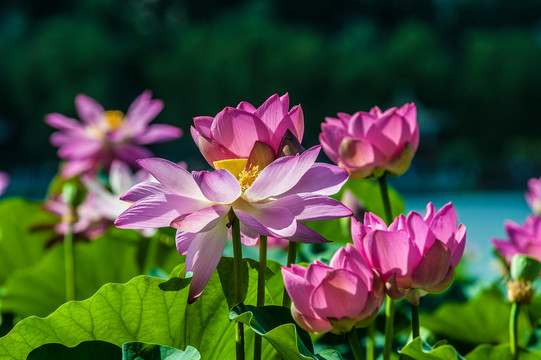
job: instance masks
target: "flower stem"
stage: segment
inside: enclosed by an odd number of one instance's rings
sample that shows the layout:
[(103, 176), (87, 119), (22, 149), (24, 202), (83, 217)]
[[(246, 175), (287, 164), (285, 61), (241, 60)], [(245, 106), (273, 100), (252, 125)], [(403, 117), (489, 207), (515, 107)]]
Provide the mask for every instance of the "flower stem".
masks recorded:
[[(296, 262), (297, 250), (297, 243), (292, 241), (289, 241), (288, 250), (287, 267), (289, 267)], [(283, 306), (287, 308), (291, 307), (291, 300), (285, 288), (284, 287), (283, 300)]]
[(65, 272), (66, 300), (66, 301), (75, 300), (75, 287), (74, 264), (73, 234), (73, 226), (70, 222), (67, 227), (66, 231), (64, 235), (64, 244), (63, 242), (64, 250)]
[(386, 222), (388, 226), (391, 223), (393, 219), (392, 220), (391, 206), (389, 197), (386, 177), (386, 173), (385, 173), (380, 177), (378, 179), (379, 184), (386, 218)]
[(157, 233), (152, 236), (148, 238), (148, 245), (144, 262), (144, 266), (143, 269), (145, 274), (148, 274), (153, 268), (156, 264), (156, 257), (159, 245), (159, 233)]
[(383, 360), (389, 360), (391, 355), (393, 337), (394, 327), (394, 300), (387, 296), (386, 299), (386, 305), (385, 314), (386, 318), (385, 327), (385, 340), (383, 354)]
[(514, 360), (518, 359), (518, 354), (517, 343), (518, 327), (519, 305), (517, 301), (512, 302), (511, 306), (509, 324), (510, 348), (511, 358)]
[(419, 313), (419, 304), (413, 304), (412, 302), (411, 307), (411, 321), (412, 335), (412, 339), (414, 339), (420, 336), (420, 332)]
[(354, 359), (357, 360), (364, 360), (364, 358), (359, 342), (357, 334), (357, 330), (354, 326), (347, 334), (347, 339), (348, 337), (349, 344), (354, 355)]
[(372, 321), (369, 326), (367, 330), (366, 347), (366, 359), (370, 360), (374, 360), (375, 358), (375, 321)]
[[(240, 232), (240, 224), (238, 218), (235, 216), (232, 223), (232, 234), (234, 257), (234, 268), (235, 290), (235, 303), (238, 304), (243, 302), (243, 289), (242, 266), (242, 248)], [(244, 331), (242, 322), (236, 322), (236, 360), (245, 360), (244, 345)]]
[[(387, 296), (386, 299), (386, 307), (385, 314), (386, 318), (385, 327), (385, 341), (383, 355), (383, 360), (389, 360), (391, 354), (394, 329), (394, 300)], [(378, 179), (379, 185), (386, 218), (387, 225), (391, 224), (392, 220), (391, 206), (389, 197), (387, 184), (386, 177), (386, 172), (380, 177)]]
[[(267, 236), (260, 235), (259, 240), (259, 258), (258, 277), (257, 300), (257, 306), (261, 307), (265, 305), (265, 285), (266, 273), (267, 251)], [(262, 341), (262, 337), (255, 333), (254, 342), (254, 360), (261, 360)]]

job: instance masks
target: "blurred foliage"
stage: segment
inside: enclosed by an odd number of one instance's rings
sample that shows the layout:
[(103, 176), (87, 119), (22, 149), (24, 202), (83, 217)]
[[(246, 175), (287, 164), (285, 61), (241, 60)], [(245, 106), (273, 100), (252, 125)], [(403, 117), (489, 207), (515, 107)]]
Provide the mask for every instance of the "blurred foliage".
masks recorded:
[[(109, 109), (126, 110), (131, 101), (147, 87), (165, 102), (165, 108), (156, 121), (180, 126), (185, 132), (184, 139), (152, 147), (158, 154), (174, 161), (185, 160), (196, 169), (207, 166), (188, 135), (193, 116), (215, 114), (228, 104), (233, 106), (243, 99), (259, 106), (270, 94), (289, 92), (292, 104), (302, 103), (306, 124), (305, 146), (315, 145), (323, 118), (341, 111), (351, 113), (377, 105), (383, 108), (414, 101), (418, 104), (421, 130), (421, 144), (412, 171), (428, 176), (451, 167), (463, 175), (455, 187), (523, 187), (527, 177), (539, 176), (541, 169), (538, 141), (541, 130), (536, 100), (541, 92), (541, 30), (534, 14), (541, 12), (541, 1), (526, 1), (519, 7), (502, 0), (486, 2), (424, 0), (420, 1), (378, 2), (367, 0), (340, 0), (332, 3), (300, 1), (295, 2), (250, 0), (209, 1), (137, 0), (114, 2), (104, 0), (54, 1), (45, 3), (31, 0), (6, 0), (0, 6), (0, 126), (0, 150), (12, 156), (3, 158), (0, 167), (19, 179), (9, 192), (42, 196), (48, 180), (56, 171), (57, 159), (47, 137), (53, 131), (42, 120), (46, 113), (57, 112), (76, 117), (73, 101), (77, 93), (89, 94)], [(402, 186), (419, 189), (419, 184), (411, 182)]]

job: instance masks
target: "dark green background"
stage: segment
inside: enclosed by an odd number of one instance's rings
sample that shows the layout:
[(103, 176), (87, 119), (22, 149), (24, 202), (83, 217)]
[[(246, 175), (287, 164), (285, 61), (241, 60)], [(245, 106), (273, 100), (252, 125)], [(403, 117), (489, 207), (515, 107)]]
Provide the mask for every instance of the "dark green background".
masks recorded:
[(40, 197), (59, 163), (48, 139), (53, 130), (43, 122), (43, 115), (53, 111), (76, 117), (73, 101), (77, 93), (89, 94), (109, 109), (126, 110), (133, 99), (147, 88), (165, 102), (165, 108), (155, 121), (180, 126), (186, 133), (180, 140), (151, 147), (156, 154), (174, 161), (187, 160), (192, 170), (207, 167), (188, 134), (193, 115), (214, 115), (224, 107), (246, 100), (257, 106), (272, 94), (289, 92), (292, 104), (302, 103), (306, 121), (305, 146), (316, 145), (322, 120), (340, 111), (353, 113), (377, 105), (383, 108), (414, 101), (418, 104), (421, 144), (412, 169), (396, 184), (404, 190), (477, 189), (525, 189), (527, 178), (541, 175), (541, 117), (538, 108), (541, 98), (541, 1), (521, 1), (519, 5), (505, 0), (483, 1), (410, 0), (394, 1), (362, 0), (307, 1), (87, 0), (3, 0), (0, 7), (0, 169), (8, 171), (14, 180), (7, 193)]

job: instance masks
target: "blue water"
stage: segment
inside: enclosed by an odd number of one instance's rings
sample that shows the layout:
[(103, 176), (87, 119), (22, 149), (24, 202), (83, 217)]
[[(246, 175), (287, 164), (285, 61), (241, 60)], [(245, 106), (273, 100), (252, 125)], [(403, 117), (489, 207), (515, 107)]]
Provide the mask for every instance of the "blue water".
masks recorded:
[(501, 277), (501, 267), (493, 254), (493, 248), (491, 242), (492, 238), (508, 239), (503, 226), (506, 219), (522, 224), (531, 211), (524, 199), (524, 192), (475, 192), (473, 193), (447, 193), (425, 194), (405, 195), (408, 211), (414, 210), (424, 214), (427, 202), (432, 201), (437, 210), (451, 200), (456, 210), (459, 223), (463, 223), (466, 227), (467, 240), (465, 254), (460, 266), (465, 267), (466, 273), (471, 275), (483, 282), (495, 280)]

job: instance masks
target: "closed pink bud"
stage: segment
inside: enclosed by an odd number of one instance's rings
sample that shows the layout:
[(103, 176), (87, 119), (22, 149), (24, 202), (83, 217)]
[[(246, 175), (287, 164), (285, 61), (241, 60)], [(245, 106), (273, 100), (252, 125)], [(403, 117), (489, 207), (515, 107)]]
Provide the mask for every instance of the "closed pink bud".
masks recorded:
[(406, 297), (413, 303), (417, 303), (420, 296), (429, 293), (438, 293), (445, 290), (452, 282), (455, 268), (461, 259), (465, 245), (465, 226), (461, 224), (458, 228), (454, 207), (449, 203), (435, 213), (433, 203), (428, 203), (427, 212), (424, 218), (416, 212), (410, 212), (407, 217), (400, 216), (387, 228), (381, 219), (373, 214), (366, 214), (364, 225), (352, 220), (352, 233), (353, 239), (361, 254), (374, 269), (380, 273), (385, 281), (388, 294), (395, 299)]
[(406, 172), (418, 147), (419, 139), (419, 132), (415, 105), (411, 103), (398, 108), (394, 107), (383, 112), (376, 106), (369, 112), (358, 112), (352, 115), (344, 113), (339, 113), (337, 118), (328, 117), (321, 127), (320, 141), (327, 156), (334, 162), (350, 172), (352, 178), (381, 177), (385, 172), (397, 176)]
[(385, 295), (383, 282), (380, 276), (370, 268), (357, 251), (350, 243), (346, 248), (340, 248), (335, 254), (328, 265), (317, 261), (306, 268), (296, 265), (282, 268), (285, 286), (293, 302), (291, 309), (293, 317), (298, 324), (307, 331), (314, 333), (322, 333), (330, 331), (336, 333), (347, 333), (354, 327), (366, 327), (378, 313), (382, 305)]

